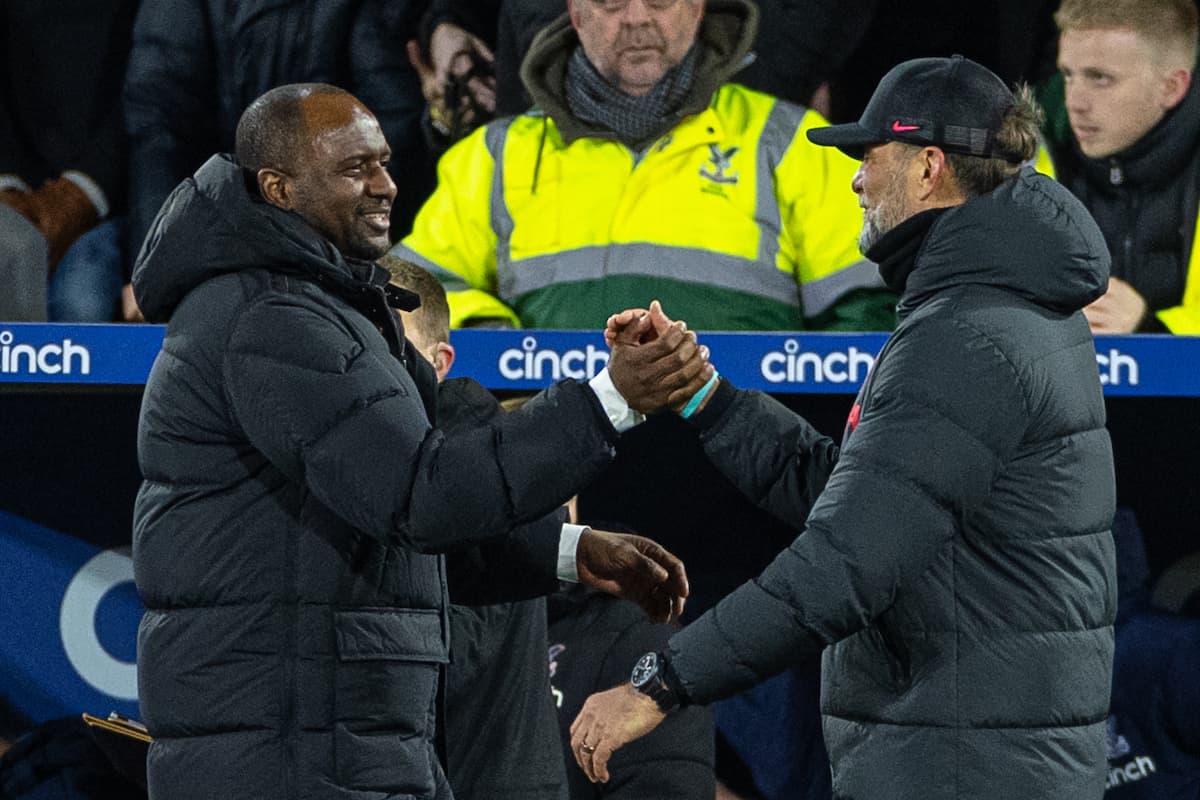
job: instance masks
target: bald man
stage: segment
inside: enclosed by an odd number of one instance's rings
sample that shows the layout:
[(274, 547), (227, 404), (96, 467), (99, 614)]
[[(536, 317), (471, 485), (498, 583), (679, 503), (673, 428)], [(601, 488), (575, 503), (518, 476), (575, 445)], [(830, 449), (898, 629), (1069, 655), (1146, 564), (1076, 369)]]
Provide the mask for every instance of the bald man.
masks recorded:
[(687, 589), (681, 563), (648, 540), (562, 526), (550, 514), (610, 462), (618, 431), (638, 421), (637, 413), (681, 404), (712, 374), (704, 352), (680, 325), (657, 343), (654, 358), (619, 360), (590, 383), (558, 383), (518, 412), (447, 435), (433, 427), (435, 373), (406, 343), (394, 308), (414, 308), (416, 296), (387, 284), (388, 273), (374, 262), (388, 247), (389, 214), (397, 190), (386, 170), (390, 149), (373, 114), (354, 97), (330, 85), (306, 84), (275, 88), (249, 106), (238, 126), (237, 156), (216, 155), (173, 192), (152, 226), (132, 280), (147, 320), (169, 325), (147, 384), (137, 436), (143, 481), (134, 510), (134, 574), (146, 608), (138, 639), (140, 707), (154, 739), (146, 765), (150, 798), (345, 798), (451, 798), (434, 746), (439, 672), (448, 655), (444, 553), (477, 542), (498, 542), (486, 567), (495, 585), (552, 590), (561, 577), (614, 588), (660, 618), (677, 615)]

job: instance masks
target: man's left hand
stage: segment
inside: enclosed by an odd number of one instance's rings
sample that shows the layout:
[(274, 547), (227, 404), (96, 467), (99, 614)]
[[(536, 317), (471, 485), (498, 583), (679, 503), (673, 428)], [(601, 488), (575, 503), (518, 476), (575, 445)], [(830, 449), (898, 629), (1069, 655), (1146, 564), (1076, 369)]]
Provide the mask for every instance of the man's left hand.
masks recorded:
[(661, 623), (677, 619), (682, 613), (689, 590), (685, 569), (681, 560), (653, 541), (642, 536), (589, 529), (580, 537), (576, 552), (576, 565), (581, 582), (640, 605), (652, 621)]
[(591, 782), (607, 782), (609, 778), (607, 764), (614, 751), (651, 731), (665, 719), (666, 715), (654, 700), (626, 683), (612, 689), (590, 695), (570, 728), (572, 755)]
[(1110, 334), (1131, 333), (1137, 330), (1148, 310), (1147, 302), (1129, 283), (1119, 278), (1110, 278), (1108, 288), (1105, 294), (1082, 310), (1094, 334)]

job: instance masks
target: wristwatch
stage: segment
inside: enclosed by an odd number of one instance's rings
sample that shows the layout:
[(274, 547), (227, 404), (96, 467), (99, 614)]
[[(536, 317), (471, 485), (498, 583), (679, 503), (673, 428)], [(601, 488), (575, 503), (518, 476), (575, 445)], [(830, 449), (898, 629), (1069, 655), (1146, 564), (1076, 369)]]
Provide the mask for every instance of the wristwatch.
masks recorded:
[(648, 652), (639, 659), (632, 671), (630, 680), (632, 687), (654, 700), (660, 709), (666, 713), (682, 705), (679, 693), (667, 676), (668, 666), (665, 655), (654, 652)]

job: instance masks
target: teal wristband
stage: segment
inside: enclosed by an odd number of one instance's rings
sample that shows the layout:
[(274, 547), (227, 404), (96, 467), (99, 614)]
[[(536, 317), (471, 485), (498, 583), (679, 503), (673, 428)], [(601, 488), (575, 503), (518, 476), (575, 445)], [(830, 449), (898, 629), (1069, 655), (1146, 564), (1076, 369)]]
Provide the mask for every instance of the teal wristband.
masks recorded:
[(719, 378), (719, 373), (716, 369), (710, 378), (692, 397), (680, 412), (680, 416), (684, 419), (687, 419), (693, 415), (706, 397), (716, 384)]

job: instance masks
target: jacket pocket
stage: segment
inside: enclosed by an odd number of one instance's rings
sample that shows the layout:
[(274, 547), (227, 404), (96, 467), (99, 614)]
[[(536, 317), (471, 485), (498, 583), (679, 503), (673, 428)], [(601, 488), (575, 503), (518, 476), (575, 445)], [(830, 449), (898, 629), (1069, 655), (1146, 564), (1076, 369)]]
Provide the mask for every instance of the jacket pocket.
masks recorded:
[(336, 780), (340, 785), (357, 789), (421, 796), (431, 793), (435, 783), (433, 739), (439, 669), (449, 658), (441, 612), (433, 609), (366, 608), (334, 612), (337, 653), (334, 687), (334, 741)]

